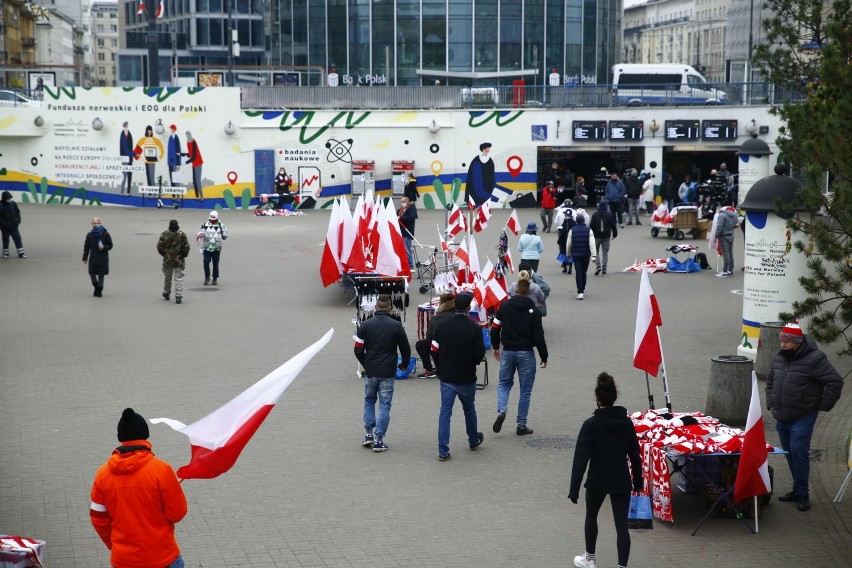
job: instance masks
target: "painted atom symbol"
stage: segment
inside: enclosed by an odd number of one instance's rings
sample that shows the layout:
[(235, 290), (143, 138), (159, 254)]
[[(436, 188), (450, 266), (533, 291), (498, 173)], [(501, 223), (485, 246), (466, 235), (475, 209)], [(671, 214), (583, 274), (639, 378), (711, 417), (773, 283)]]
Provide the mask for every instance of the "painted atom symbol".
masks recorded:
[(353, 142), (352, 138), (344, 141), (339, 141), (335, 139), (329, 139), (325, 146), (329, 151), (326, 159), (330, 163), (338, 161), (346, 163), (351, 163), (352, 160), (351, 149)]

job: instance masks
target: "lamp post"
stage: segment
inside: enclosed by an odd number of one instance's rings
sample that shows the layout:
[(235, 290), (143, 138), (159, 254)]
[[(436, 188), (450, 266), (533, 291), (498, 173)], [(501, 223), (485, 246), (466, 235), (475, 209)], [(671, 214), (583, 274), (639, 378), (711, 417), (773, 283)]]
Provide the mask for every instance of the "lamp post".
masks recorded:
[(225, 9), (227, 13), (227, 27), (225, 37), (228, 44), (227, 71), (227, 75), (226, 86), (235, 86), (234, 69), (234, 44), (232, 36), (233, 25), (232, 14), (232, 0), (225, 0)]
[(147, 31), (148, 61), (148, 81), (147, 86), (152, 87), (159, 87), (159, 63), (158, 59), (159, 55), (157, 23), (156, 18), (156, 14), (158, 6), (158, 0), (145, 0), (145, 11), (148, 22)]

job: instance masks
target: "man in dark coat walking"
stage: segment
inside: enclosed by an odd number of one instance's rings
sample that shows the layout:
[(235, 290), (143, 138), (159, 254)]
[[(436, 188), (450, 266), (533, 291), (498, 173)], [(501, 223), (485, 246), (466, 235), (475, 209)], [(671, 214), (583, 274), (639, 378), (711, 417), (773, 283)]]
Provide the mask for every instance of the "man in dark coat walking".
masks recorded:
[(796, 502), (800, 511), (810, 510), (809, 491), (809, 458), (810, 444), (818, 412), (829, 412), (839, 399), (842, 391), (843, 379), (809, 335), (805, 335), (797, 323), (788, 323), (779, 334), (781, 349), (775, 354), (766, 382), (766, 393), (767, 407), (776, 419), (776, 427), (793, 479), (793, 491), (779, 497), (779, 501)]

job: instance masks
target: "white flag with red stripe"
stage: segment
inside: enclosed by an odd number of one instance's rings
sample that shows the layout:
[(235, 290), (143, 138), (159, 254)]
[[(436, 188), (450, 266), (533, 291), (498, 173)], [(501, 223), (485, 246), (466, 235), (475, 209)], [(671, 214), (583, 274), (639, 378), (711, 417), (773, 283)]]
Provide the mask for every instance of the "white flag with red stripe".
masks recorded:
[(646, 371), (655, 378), (658, 374), (660, 365), (662, 361), (662, 349), (657, 328), (662, 325), (661, 315), (659, 307), (650, 285), (647, 269), (643, 268), (641, 278), (634, 341), (634, 355), (633, 364), (635, 368)]
[(177, 470), (178, 477), (184, 479), (210, 479), (227, 472), (235, 463), (244, 448), (285, 391), (314, 356), (327, 345), (333, 334), (332, 328), (322, 338), (298, 354), (230, 401), (208, 415), (189, 425), (170, 418), (156, 418), (149, 421), (154, 424), (162, 423), (188, 436), (191, 446), (191, 462)]
[(467, 221), (464, 213), (458, 206), (454, 204), (449, 216), (448, 221), (447, 233), (450, 238), (453, 238), (460, 233), (467, 231)]
[(520, 223), (517, 212), (517, 210), (513, 210), (504, 228), (506, 228), (513, 232), (516, 236), (519, 235), (520, 229), (521, 228)]
[(439, 234), (440, 248), (442, 252), (450, 253), (450, 249), (439, 229), (438, 234)]
[(157, 8), (156, 15), (155, 17), (159, 19), (163, 17), (164, 13), (164, 2), (165, 1), (161, 0), (160, 1)]
[(137, 10), (136, 15), (139, 16), (143, 15), (146, 11), (145, 0), (140, 0), (139, 3)]
[(491, 208), (488, 201), (485, 201), (477, 210), (474, 220), (473, 227), (473, 232), (476, 233), (480, 232), (488, 227), (488, 222), (492, 216)]
[(509, 249), (507, 248), (504, 255), (504, 261), (507, 267), (511, 273), (515, 272), (514, 266)]
[(460, 245), (456, 251), (455, 256), (460, 262), (460, 269), (464, 268), (470, 265), (471, 260), (468, 249), (467, 239), (462, 239)]
[(501, 279), (496, 278), (487, 279), (483, 306), (487, 309), (493, 307), (498, 307), (508, 296), (505, 288), (501, 283)]
[(757, 379), (755, 372), (752, 371), (752, 390), (747, 420), (736, 477), (734, 491), (734, 501), (738, 503), (751, 497), (771, 492), (771, 485), (768, 468), (768, 454)]

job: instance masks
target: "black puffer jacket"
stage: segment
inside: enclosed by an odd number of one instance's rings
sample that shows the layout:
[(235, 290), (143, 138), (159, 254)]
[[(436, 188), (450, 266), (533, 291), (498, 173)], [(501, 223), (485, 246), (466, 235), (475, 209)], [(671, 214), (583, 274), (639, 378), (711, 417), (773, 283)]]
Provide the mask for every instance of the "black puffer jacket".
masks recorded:
[(392, 378), (396, 376), (398, 350), (404, 362), (408, 362), (411, 354), (410, 346), (404, 329), (401, 323), (391, 317), (387, 311), (377, 311), (374, 316), (361, 324), (356, 334), (354, 352), (357, 359), (363, 366), (367, 376), (377, 378)]
[[(625, 408), (620, 406), (598, 408), (592, 416), (583, 423), (577, 441), (574, 457), (569, 494), (572, 499), (578, 498), (580, 487), (587, 465), (589, 469), (585, 488), (600, 493), (628, 493), (642, 488), (641, 462), (638, 442), (634, 428)], [(629, 458), (629, 468), (625, 458)]]
[(775, 354), (766, 382), (766, 394), (767, 406), (777, 421), (784, 422), (794, 421), (816, 411), (830, 411), (839, 399), (842, 391), (843, 379), (830, 363), (824, 353), (820, 351), (811, 337), (805, 334), (803, 344), (789, 360), (781, 351)]

